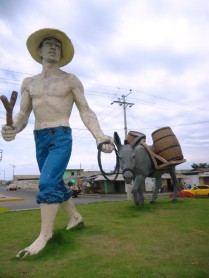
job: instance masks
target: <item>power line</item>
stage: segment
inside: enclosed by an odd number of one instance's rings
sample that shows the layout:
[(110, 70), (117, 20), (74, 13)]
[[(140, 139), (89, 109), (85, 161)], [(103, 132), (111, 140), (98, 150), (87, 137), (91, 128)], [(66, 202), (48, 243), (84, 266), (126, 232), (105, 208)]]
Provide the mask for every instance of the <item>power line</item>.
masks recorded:
[(169, 106), (165, 104), (165, 105), (157, 103), (153, 101), (150, 101), (137, 98), (132, 98), (138, 101), (141, 101), (136, 103), (140, 103), (142, 105), (150, 106), (150, 104), (154, 104), (156, 108), (157, 107), (160, 107), (158, 108), (165, 110), (169, 110), (170, 112), (170, 110), (180, 113), (186, 114), (190, 114), (195, 115), (199, 117), (203, 117), (207, 118), (209, 117), (208, 115), (196, 113), (188, 110), (181, 110), (181, 108), (174, 106)]
[[(191, 115), (195, 115), (195, 116), (208, 118), (208, 115), (187, 110), (183, 110), (179, 107), (176, 107), (175, 104), (187, 106), (191, 108), (191, 105), (190, 105), (172, 100), (170, 100), (167, 98), (159, 96), (157, 96), (138, 90), (133, 89), (135, 92), (139, 92), (145, 95), (159, 99), (163, 99), (168, 102), (172, 102), (172, 106), (160, 103), (155, 103), (157, 102), (136, 98), (132, 98), (134, 101), (139, 103), (143, 105), (149, 105), (149, 106), (154, 104), (154, 106), (164, 110), (171, 110), (180, 113)], [(116, 93), (105, 92), (103, 91), (91, 90), (85, 89), (88, 95), (94, 95), (98, 97), (105, 95), (106, 96), (111, 97), (116, 95)], [(88, 85), (104, 87), (108, 88), (115, 88), (123, 90), (127, 90), (127, 89), (114, 86), (101, 84), (91, 83), (85, 83)], [(20, 74), (25, 75), (32, 75), (32, 74), (15, 71), (0, 68), (1, 72), (2, 71)], [(5, 82), (5, 81), (1, 83), (4, 83), (17, 85), (21, 85), (13, 82)], [(5, 80), (11, 80), (6, 78), (5, 78)], [(17, 78), (15, 81), (19, 82), (18, 81)], [(103, 119), (105, 116), (104, 114)]]
[(135, 104), (134, 103), (130, 103), (126, 101), (126, 97), (132, 93), (132, 90), (130, 90), (130, 93), (126, 95), (122, 95), (122, 101), (119, 97), (118, 101), (113, 101), (111, 104), (111, 105), (115, 103), (119, 103), (118, 104), (123, 107), (124, 115), (124, 124), (125, 138), (127, 138), (127, 122), (126, 113), (126, 109), (128, 106), (131, 107)]
[[(190, 107), (190, 105), (185, 103), (180, 102), (168, 99), (169, 98), (163, 97), (158, 95), (158, 96), (145, 92), (141, 90), (134, 89), (135, 92), (140, 92), (138, 93), (142, 94), (155, 98), (165, 100), (169, 102), (170, 102)], [(128, 89), (126, 88), (110, 85), (104, 84), (92, 83), (86, 82), (82, 82), (89, 85), (104, 87), (109, 88), (115, 88), (120, 89), (125, 91)], [(1, 71), (9, 72), (14, 73), (16, 73), (24, 75), (35, 75), (30, 73), (21, 72), (5, 69), (0, 68)], [(10, 84), (14, 84), (16, 83), (12, 83)], [(94, 92), (97, 93), (99, 92)], [(2, 79), (4, 79), (3, 77)], [(16, 81), (18, 81), (17, 79)], [(5, 83), (7, 83), (6, 81)], [(19, 85), (18, 83), (17, 85)], [(86, 89), (85, 91), (87, 91)]]

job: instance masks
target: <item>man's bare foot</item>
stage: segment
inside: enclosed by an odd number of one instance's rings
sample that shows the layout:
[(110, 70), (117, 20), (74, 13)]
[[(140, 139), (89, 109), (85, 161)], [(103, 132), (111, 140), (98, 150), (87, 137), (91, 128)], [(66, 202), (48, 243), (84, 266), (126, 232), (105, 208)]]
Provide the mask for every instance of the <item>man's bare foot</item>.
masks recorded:
[(76, 216), (72, 217), (69, 223), (68, 224), (67, 228), (65, 229), (68, 230), (75, 228), (83, 228), (84, 226), (84, 222), (82, 216), (78, 213), (77, 212)]
[(22, 250), (20, 250), (16, 256), (16, 258), (24, 258), (29, 255), (32, 256), (37, 254), (44, 248), (51, 237), (49, 237), (47, 238), (42, 235), (38, 235), (40, 236), (29, 246)]

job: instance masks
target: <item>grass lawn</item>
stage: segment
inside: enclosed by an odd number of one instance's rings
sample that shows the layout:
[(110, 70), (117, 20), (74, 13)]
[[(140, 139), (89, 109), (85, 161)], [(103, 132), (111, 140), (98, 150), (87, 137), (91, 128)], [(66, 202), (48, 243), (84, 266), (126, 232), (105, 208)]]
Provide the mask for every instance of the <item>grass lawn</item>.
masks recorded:
[(147, 199), (143, 208), (138, 208), (130, 201), (94, 203), (75, 206), (85, 219), (85, 228), (81, 230), (66, 231), (67, 216), (60, 209), (56, 220), (54, 237), (40, 254), (22, 259), (15, 259), (16, 252), (32, 243), (38, 235), (40, 227), (40, 221), (39, 210), (0, 213), (0, 227), (1, 231), (0, 242), (0, 278), (18, 278), (22, 277), (39, 278), (98, 278), (102, 277), (123, 278), (160, 278), (164, 277), (183, 278), (209, 278), (209, 199), (201, 199), (191, 198), (189, 199), (182, 199), (175, 203), (168, 199), (161, 199), (154, 205), (150, 205)]

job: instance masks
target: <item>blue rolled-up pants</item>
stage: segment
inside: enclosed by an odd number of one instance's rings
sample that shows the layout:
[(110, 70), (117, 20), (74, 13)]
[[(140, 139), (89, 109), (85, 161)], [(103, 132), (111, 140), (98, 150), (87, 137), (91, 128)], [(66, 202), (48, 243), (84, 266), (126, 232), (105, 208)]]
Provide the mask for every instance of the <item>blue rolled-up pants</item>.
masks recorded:
[(40, 172), (39, 189), (40, 191), (36, 198), (37, 203), (61, 203), (68, 200), (73, 194), (69, 187), (64, 184), (63, 177), (65, 171), (71, 155), (72, 145), (72, 132), (70, 127), (57, 127), (55, 128), (49, 128), (38, 130), (34, 130), (34, 135), (36, 147), (36, 157)]

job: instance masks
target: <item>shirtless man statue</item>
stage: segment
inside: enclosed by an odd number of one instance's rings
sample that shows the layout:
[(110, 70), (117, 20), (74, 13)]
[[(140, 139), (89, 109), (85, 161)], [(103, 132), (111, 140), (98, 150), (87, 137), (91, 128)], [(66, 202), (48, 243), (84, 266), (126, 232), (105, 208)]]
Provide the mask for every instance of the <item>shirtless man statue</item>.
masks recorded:
[(76, 210), (72, 200), (72, 192), (64, 183), (63, 176), (71, 155), (72, 144), (71, 129), (69, 124), (69, 120), (74, 102), (79, 110), (81, 119), (96, 140), (97, 145), (103, 142), (111, 141), (111, 143), (103, 145), (103, 152), (111, 152), (113, 149), (112, 138), (104, 134), (101, 129), (95, 113), (90, 108), (84, 95), (84, 90), (82, 84), (78, 78), (72, 74), (66, 73), (59, 68), (71, 62), (74, 55), (74, 49), (71, 41), (65, 33), (59, 30), (46, 28), (38, 30), (30, 35), (27, 41), (27, 47), (33, 59), (42, 64), (43, 68), (41, 73), (32, 77), (25, 78), (22, 84), (20, 109), (13, 121), (12, 127), (5, 125), (2, 126), (2, 135), (5, 141), (9, 141), (14, 140), (17, 133), (21, 132), (27, 125), (30, 114), (32, 110), (35, 116), (34, 136), (36, 148), (36, 157), (40, 172), (39, 191), (35, 201), (40, 204), (41, 220), (41, 225), (40, 234), (34, 242), (23, 250), (19, 251), (16, 257), (24, 257), (28, 255), (35, 255), (43, 249), (53, 234), (53, 229), (54, 223), (59, 206), (68, 214), (69, 220), (67, 230), (83, 224), (83, 218)]

